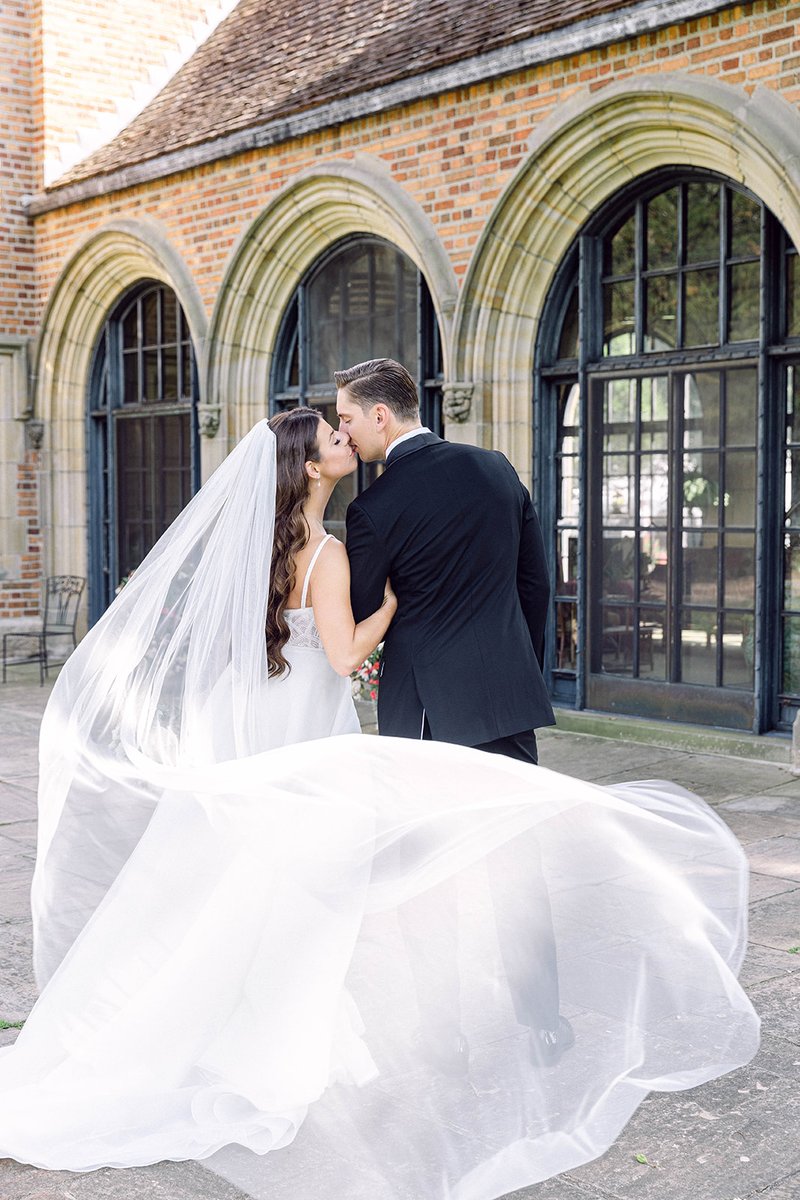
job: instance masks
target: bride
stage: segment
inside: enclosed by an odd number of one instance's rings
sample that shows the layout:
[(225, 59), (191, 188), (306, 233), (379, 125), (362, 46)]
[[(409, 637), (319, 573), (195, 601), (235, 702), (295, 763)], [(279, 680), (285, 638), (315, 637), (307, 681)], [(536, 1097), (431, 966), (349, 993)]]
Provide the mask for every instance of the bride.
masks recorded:
[[(736, 980), (745, 943), (746, 864), (734, 837), (703, 801), (665, 782), (599, 788), (525, 763), (443, 743), (358, 736), (347, 676), (384, 635), (397, 605), (389, 585), (379, 610), (357, 625), (350, 610), (347, 554), (322, 528), (325, 505), (337, 480), (356, 469), (350, 442), (311, 410), (296, 410), (256, 425), (184, 510), (69, 660), (56, 684), (41, 727), (39, 842), (32, 900), (39, 999), (15, 1044), (0, 1055), (0, 1154), (45, 1168), (79, 1171), (199, 1158), (254, 1198), (313, 1200), (324, 1187), (337, 1200), (490, 1200), (583, 1163), (605, 1151), (649, 1091), (689, 1088), (750, 1061), (758, 1046), (758, 1020)], [(511, 881), (546, 880), (556, 938), (561, 1009), (575, 1034), (575, 1045), (553, 1066), (531, 1059), (526, 1031), (517, 1022), (498, 938), (485, 860), (502, 845)], [(420, 1055), (420, 1011), (457, 1009), (470, 1049), (468, 1073), (449, 1077)], [(409, 908), (425, 937), (412, 943), (403, 934)]]

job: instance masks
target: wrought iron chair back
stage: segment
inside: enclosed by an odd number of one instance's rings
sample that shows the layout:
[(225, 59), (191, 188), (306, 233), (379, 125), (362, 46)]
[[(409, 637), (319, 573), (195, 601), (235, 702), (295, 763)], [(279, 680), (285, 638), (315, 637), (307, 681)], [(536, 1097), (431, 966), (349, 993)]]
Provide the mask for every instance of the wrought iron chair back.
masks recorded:
[[(51, 661), (48, 654), (48, 638), (70, 636), (73, 650), (76, 645), (76, 627), (81, 598), (85, 585), (85, 578), (69, 575), (50, 576), (45, 580), (43, 624), (39, 630), (9, 630), (3, 637), (3, 660), (2, 681), (6, 682), (8, 661), (16, 665), (24, 663), (39, 662), (40, 687), (48, 675)], [(15, 654), (10, 659), (8, 646), (11, 641), (33, 642), (30, 652), (21, 657)]]

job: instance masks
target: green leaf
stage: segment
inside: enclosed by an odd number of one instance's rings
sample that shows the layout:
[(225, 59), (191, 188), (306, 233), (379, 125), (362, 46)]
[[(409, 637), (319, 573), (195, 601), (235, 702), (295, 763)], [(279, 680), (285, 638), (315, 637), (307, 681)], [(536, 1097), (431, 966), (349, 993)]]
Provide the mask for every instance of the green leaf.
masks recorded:
[(789, 948), (788, 952), (794, 954), (800, 953), (800, 946), (794, 946)]
[(12, 1022), (8, 1022), (0, 1018), (0, 1030), (20, 1029), (24, 1026), (24, 1021)]
[(637, 1153), (634, 1157), (637, 1162), (644, 1165), (649, 1165), (648, 1162), (647, 1156), (641, 1153)]

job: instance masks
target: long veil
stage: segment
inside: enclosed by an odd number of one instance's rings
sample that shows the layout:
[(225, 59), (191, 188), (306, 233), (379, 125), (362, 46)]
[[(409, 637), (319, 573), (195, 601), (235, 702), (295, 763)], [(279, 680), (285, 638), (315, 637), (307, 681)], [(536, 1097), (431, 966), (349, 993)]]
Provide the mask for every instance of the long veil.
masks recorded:
[[(254, 1198), (316, 1200), (322, 1186), (336, 1200), (490, 1200), (594, 1158), (607, 1148), (649, 1090), (688, 1088), (749, 1061), (758, 1046), (758, 1021), (736, 978), (745, 947), (746, 863), (735, 838), (697, 797), (663, 782), (599, 788), (547, 770), (457, 746), (351, 735), (277, 746), (270, 730), (286, 694), (267, 676), (264, 631), (274, 520), (275, 444), (265, 421), (241, 442), (164, 536), (63, 668), (42, 725), (39, 847), (33, 894), (36, 970), (42, 993), (15, 1045), (0, 1054), (0, 1153), (45, 1167), (78, 1171), (196, 1157)], [(534, 1031), (545, 999), (574, 1030), (575, 1045), (550, 1062), (537, 1057)], [(436, 1057), (457, 1031), (469, 1049), (456, 1063)]]
[(32, 900), (37, 981), (44, 985), (132, 851), (168, 781), (171, 794), (190, 788), (196, 769), (250, 756), (270, 748), (267, 664), (263, 646), (275, 512), (275, 438), (266, 421), (260, 421), (236, 447), (151, 550), (99, 622), (82, 641), (59, 676), (45, 714), (40, 737), (39, 837)]

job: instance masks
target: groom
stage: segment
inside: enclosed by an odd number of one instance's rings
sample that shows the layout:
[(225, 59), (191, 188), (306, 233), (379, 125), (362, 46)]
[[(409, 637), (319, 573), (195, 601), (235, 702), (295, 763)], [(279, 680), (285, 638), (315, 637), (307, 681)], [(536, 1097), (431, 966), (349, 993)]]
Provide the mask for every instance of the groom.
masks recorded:
[[(398, 611), (385, 640), (378, 703), (381, 735), (437, 739), (537, 763), (535, 728), (555, 721), (541, 672), (550, 585), (540, 528), (529, 494), (502, 453), (447, 442), (421, 425), (416, 384), (403, 366), (391, 359), (376, 359), (335, 373), (339, 424), (364, 462), (386, 461), (386, 470), (347, 509), (347, 549), (351, 565), (353, 616), (359, 622), (381, 605), (387, 575), (398, 597)], [(517, 888), (509, 873), (512, 859), (501, 850), (489, 856), (500, 946), (519, 1021), (530, 1028), (531, 1057), (538, 1063), (554, 1063), (573, 1038), (569, 1024), (559, 1016), (555, 950), (546, 887), (528, 880)], [(440, 1031), (440, 1050), (431, 1045), (433, 1054), (456, 1071), (467, 1050), (459, 1032), (446, 1029), (446, 1018), (430, 1014), (429, 1027)], [(529, 938), (518, 936), (528, 917)]]

